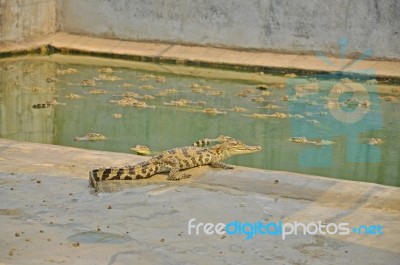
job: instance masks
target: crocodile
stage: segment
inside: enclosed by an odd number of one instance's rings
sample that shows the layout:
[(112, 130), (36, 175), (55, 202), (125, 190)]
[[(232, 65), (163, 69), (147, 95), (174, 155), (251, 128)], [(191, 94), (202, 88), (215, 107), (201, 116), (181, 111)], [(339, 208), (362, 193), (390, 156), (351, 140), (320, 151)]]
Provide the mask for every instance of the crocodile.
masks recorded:
[(198, 140), (193, 143), (193, 146), (198, 147), (205, 147), (210, 145), (214, 142), (224, 143), (225, 142), (230, 141), (234, 141), (235, 139), (229, 136), (227, 136), (221, 135), (217, 137), (219, 138), (212, 139), (206, 138), (199, 140)]
[(78, 136), (74, 137), (74, 141), (98, 141), (105, 140), (106, 138), (105, 136), (99, 133), (87, 133), (85, 136), (81, 137)]
[(58, 101), (54, 99), (52, 100), (46, 100), (46, 102), (44, 103), (40, 103), (32, 105), (32, 108), (35, 109), (42, 109), (51, 107), (57, 105), (66, 105), (65, 103), (61, 103), (57, 102)]
[(228, 138), (225, 142), (209, 147), (202, 148), (193, 146), (180, 147), (168, 150), (147, 160), (132, 166), (100, 168), (94, 169), (89, 173), (89, 181), (90, 185), (97, 189), (98, 181), (113, 180), (128, 180), (148, 178), (156, 174), (164, 172), (169, 172), (168, 179), (175, 181), (190, 177), (190, 175), (185, 173), (179, 173), (183, 170), (205, 165), (209, 165), (216, 168), (233, 169), (233, 167), (222, 162), (221, 161), (234, 155), (257, 152), (261, 150), (261, 146), (250, 146), (245, 144), (238, 140), (232, 138)]

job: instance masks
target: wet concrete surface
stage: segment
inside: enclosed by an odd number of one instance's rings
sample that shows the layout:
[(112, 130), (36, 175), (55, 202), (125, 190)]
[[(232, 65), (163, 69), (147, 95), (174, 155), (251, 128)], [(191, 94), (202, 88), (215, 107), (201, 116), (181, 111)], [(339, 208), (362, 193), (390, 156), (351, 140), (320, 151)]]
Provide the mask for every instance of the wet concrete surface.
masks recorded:
[[(330, 179), (285, 172), (270, 171), (239, 167), (228, 171), (206, 167), (191, 169), (192, 178), (178, 182), (167, 181), (165, 175), (158, 175), (145, 180), (101, 182), (97, 194), (88, 183), (88, 171), (99, 166), (115, 166), (135, 163), (146, 159), (135, 155), (87, 150), (50, 145), (20, 142), (0, 138), (0, 263), (9, 264), (267, 264), (397, 264), (400, 259), (400, 188), (374, 184)], [(288, 235), (284, 241), (280, 235), (256, 235), (248, 241), (245, 235), (188, 234), (188, 221), (196, 217), (195, 224), (202, 222), (227, 223), (232, 221), (249, 222), (312, 222), (335, 223), (348, 222), (351, 227), (361, 225), (382, 225), (383, 235), (351, 233), (347, 235)]]

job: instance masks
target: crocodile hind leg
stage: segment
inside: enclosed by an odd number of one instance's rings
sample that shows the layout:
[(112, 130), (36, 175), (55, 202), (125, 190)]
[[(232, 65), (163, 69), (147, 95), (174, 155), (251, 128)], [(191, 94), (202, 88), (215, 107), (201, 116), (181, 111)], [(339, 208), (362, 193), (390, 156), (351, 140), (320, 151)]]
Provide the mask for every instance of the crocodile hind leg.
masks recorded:
[(163, 162), (163, 167), (169, 168), (169, 174), (167, 180), (178, 181), (182, 179), (188, 178), (192, 175), (184, 173), (180, 173), (180, 170), (179, 161), (178, 161), (174, 159), (169, 159)]

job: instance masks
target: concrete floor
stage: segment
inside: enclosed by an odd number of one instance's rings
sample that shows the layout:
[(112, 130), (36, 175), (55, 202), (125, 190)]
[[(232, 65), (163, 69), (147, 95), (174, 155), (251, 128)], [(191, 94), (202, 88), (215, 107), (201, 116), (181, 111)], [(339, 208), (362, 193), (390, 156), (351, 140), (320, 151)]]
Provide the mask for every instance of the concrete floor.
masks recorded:
[[(179, 182), (168, 182), (165, 175), (158, 175), (146, 180), (102, 182), (98, 194), (88, 184), (88, 171), (99, 166), (115, 166), (135, 163), (145, 159), (134, 155), (96, 151), (50, 145), (20, 142), (0, 139), (0, 258), (0, 263), (9, 264), (137, 264), (246, 264), (399, 264), (400, 256), (400, 188), (381, 185), (323, 178), (291, 173), (270, 171), (238, 167), (230, 171), (203, 167), (190, 170), (192, 178)], [(361, 225), (382, 225), (383, 235), (368, 235), (351, 233), (347, 235), (289, 235), (284, 241), (280, 236), (258, 235), (247, 241), (244, 235), (188, 235), (188, 221), (195, 217), (197, 222), (225, 223), (236, 220), (243, 222), (279, 222), (314, 222), (333, 223), (348, 222), (351, 227)]]
[[(107, 182), (101, 183), (97, 194), (88, 184), (88, 171), (96, 167), (132, 164), (145, 159), (134, 155), (86, 150), (49, 145), (0, 140), (0, 264), (11, 264), (256, 264), (400, 264), (400, 188), (372, 184), (323, 178), (298, 174), (237, 167), (232, 172), (205, 167), (191, 169), (192, 178), (179, 182), (168, 182), (165, 175), (158, 175), (146, 180)], [(0, 44), (0, 54), (14, 53), (50, 44), (54, 47), (91, 52), (170, 59), (180, 63), (185, 61), (246, 66), (274, 67), (310, 70), (336, 71), (313, 56), (230, 50), (208, 47), (193, 47), (156, 43), (141, 43), (99, 39), (62, 33), (58, 33), (34, 42), (8, 45)], [(225, 223), (236, 220), (243, 222), (301, 222), (306, 224), (320, 221), (325, 224), (347, 222), (350, 228), (362, 225), (382, 225), (383, 235), (351, 233), (347, 235), (292, 235), (283, 240), (280, 236), (258, 235), (247, 241), (244, 235), (188, 235), (188, 222), (193, 217), (199, 222)], [(400, 77), (400, 62), (364, 61), (357, 64), (359, 68), (374, 68), (380, 77)], [(340, 59), (330, 58), (339, 65)]]

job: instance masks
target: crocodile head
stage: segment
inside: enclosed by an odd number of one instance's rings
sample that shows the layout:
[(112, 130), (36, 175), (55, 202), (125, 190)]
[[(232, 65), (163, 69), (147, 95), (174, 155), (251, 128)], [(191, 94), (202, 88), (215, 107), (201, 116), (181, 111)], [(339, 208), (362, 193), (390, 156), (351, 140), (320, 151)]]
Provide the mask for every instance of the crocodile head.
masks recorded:
[(236, 155), (242, 154), (246, 154), (260, 151), (261, 150), (261, 146), (249, 146), (238, 140), (231, 138), (231, 139), (223, 143), (216, 145), (215, 147), (218, 151), (220, 153), (221, 159), (223, 159)]

